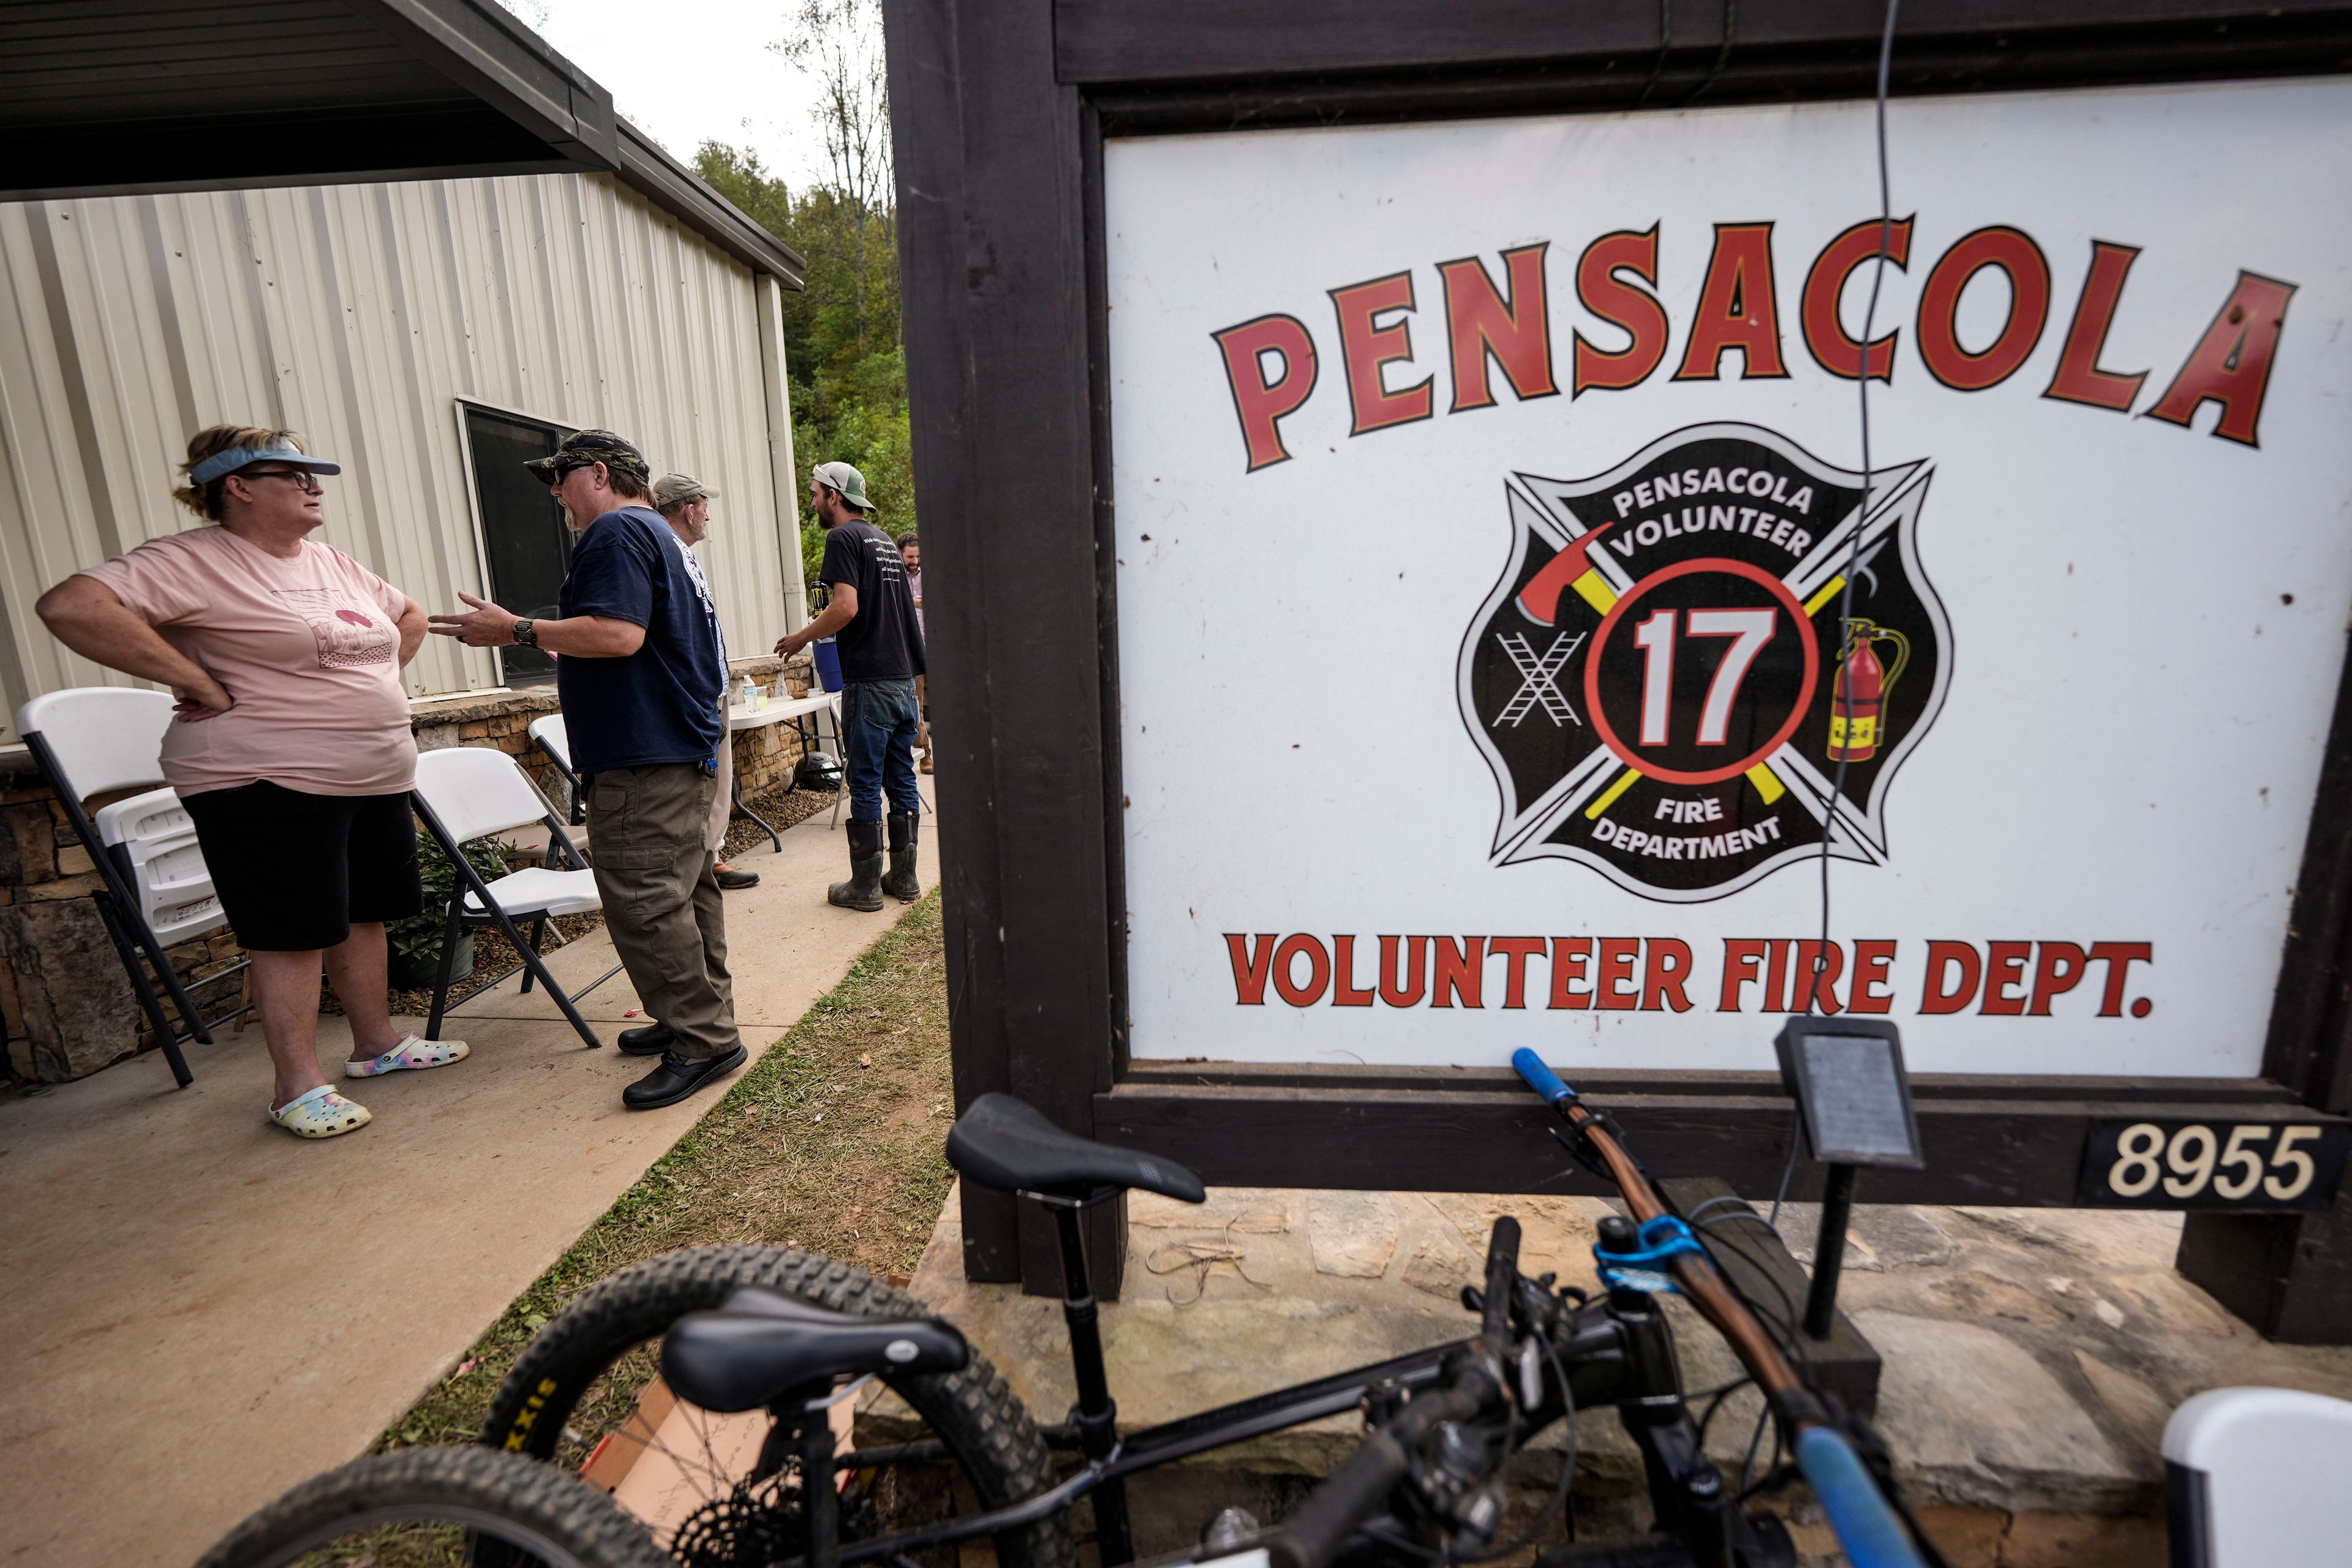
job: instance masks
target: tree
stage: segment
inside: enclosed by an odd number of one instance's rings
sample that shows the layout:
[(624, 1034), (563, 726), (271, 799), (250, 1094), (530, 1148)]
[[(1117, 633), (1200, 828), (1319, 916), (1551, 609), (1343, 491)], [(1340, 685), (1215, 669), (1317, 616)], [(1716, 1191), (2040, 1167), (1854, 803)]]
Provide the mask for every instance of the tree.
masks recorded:
[[(825, 175), (796, 196), (750, 152), (713, 142), (700, 146), (694, 162), (699, 176), (807, 260), (803, 289), (784, 296), (783, 335), (797, 457), (804, 468), (822, 461), (843, 460), (859, 468), (877, 505), (877, 522), (896, 534), (916, 526), (898, 271), (887, 92), (874, 0), (803, 0), (793, 38), (771, 47), (817, 79), (820, 91), (814, 116), (825, 152)], [(803, 529), (803, 559), (812, 576), (822, 551), (821, 534), (810, 520)]]
[(850, 277), (859, 351), (870, 345), (869, 291), (875, 271), (894, 272), (890, 258), (875, 258), (868, 235), (890, 211), (892, 188), (887, 71), (879, 37), (879, 15), (875, 0), (803, 0), (793, 36), (771, 45), (771, 49), (815, 79), (819, 91), (815, 112), (830, 174), (819, 190), (830, 195), (850, 238)]

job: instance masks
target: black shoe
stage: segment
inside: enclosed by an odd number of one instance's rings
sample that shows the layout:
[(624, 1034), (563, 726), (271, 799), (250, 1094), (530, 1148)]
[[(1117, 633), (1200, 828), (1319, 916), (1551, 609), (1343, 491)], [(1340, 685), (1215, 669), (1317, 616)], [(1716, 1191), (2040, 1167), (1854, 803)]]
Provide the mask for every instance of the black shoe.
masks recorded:
[(745, 1048), (740, 1045), (731, 1051), (707, 1060), (692, 1061), (667, 1052), (653, 1071), (623, 1091), (625, 1108), (635, 1110), (656, 1109), (678, 1102), (702, 1088), (741, 1066), (748, 1057)]
[(758, 885), (761, 879), (759, 873), (730, 868), (716, 871), (715, 876), (716, 884), (724, 890), (736, 890)]
[(666, 1024), (656, 1021), (648, 1026), (622, 1031), (618, 1037), (618, 1048), (625, 1054), (635, 1056), (648, 1056), (663, 1054), (674, 1040), (673, 1033)]
[(889, 868), (880, 879), (881, 890), (904, 902), (913, 903), (921, 896), (917, 869), (918, 815), (893, 813), (887, 817)]

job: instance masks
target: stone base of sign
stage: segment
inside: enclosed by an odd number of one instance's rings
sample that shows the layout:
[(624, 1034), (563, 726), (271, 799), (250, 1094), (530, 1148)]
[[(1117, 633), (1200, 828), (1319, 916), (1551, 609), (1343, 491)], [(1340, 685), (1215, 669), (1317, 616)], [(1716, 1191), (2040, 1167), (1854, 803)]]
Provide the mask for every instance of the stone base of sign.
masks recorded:
[(2267, 1336), (2291, 1343), (2352, 1345), (2352, 1184), (2346, 1184), (2330, 1210), (2305, 1214), (2247, 1215), (2206, 1212), (2189, 1215), (2177, 1263), (2181, 1272)]
[[(1953, 1563), (1964, 1568), (2102, 1568), (2164, 1560), (2159, 1435), (2172, 1407), (2216, 1385), (2272, 1384), (2352, 1398), (2352, 1351), (2270, 1342), (2172, 1268), (2182, 1229), (2179, 1215), (1863, 1206), (1849, 1238), (1842, 1305), (1884, 1359), (1877, 1415), (1908, 1496)], [(1589, 1199), (1219, 1189), (1199, 1208), (1143, 1195), (1131, 1199), (1123, 1298), (1102, 1312), (1107, 1352), (1123, 1427), (1131, 1428), (1467, 1334), (1473, 1326), (1457, 1296), (1476, 1277), (1491, 1218), (1514, 1213), (1526, 1227), (1521, 1267), (1591, 1287), (1592, 1222), (1609, 1208)], [(1361, 1426), (1353, 1415), (1322, 1421), (1131, 1481), (1141, 1553), (1174, 1550), (1228, 1503), (1277, 1519), (1352, 1448)], [(1073, 1400), (1058, 1302), (964, 1279), (959, 1203), (950, 1194), (911, 1289), (968, 1332), (1043, 1421), (1059, 1420)], [(1646, 1529), (1638, 1455), (1609, 1412), (1579, 1422), (1577, 1512), (1583, 1540)], [(1738, 1370), (1720, 1341), (1677, 1300), (1672, 1301), (1687, 1387), (1696, 1392), (1732, 1381)], [(1756, 1428), (1759, 1403), (1747, 1390), (1727, 1398), (1706, 1438), (1710, 1456), (1737, 1474)], [(1561, 1437), (1556, 1431), (1517, 1461), (1519, 1508), (1534, 1518), (1558, 1475)], [(1833, 1542), (1809, 1500), (1779, 1503), (1810, 1558), (1826, 1557)], [(1808, 1264), (1817, 1210), (1791, 1204), (1781, 1221), (1794, 1254)], [(898, 1426), (887, 1397), (860, 1415), (873, 1441)]]

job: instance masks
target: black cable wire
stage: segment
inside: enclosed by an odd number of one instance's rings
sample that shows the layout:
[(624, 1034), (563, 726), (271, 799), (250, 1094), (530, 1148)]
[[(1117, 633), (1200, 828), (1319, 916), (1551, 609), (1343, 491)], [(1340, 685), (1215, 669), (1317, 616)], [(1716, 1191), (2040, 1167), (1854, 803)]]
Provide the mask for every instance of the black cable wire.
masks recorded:
[[(1741, 1388), (1752, 1384), (1755, 1379), (1750, 1375), (1738, 1379), (1715, 1390), (1697, 1425), (1696, 1445), (1700, 1452), (1704, 1455), (1706, 1436), (1713, 1420), (1726, 1401)], [(1706, 1397), (1703, 1394), (1686, 1396), (1690, 1398)]]
[(1659, 20), (1660, 40), (1659, 51), (1651, 71), (1633, 106), (1637, 110), (1645, 105), (1659, 79), (1672, 46), (1671, 0), (1659, 0)]
[[(1874, 468), (1868, 401), (1872, 336), (1885, 269), (1891, 252), (1892, 219), (1886, 115), (1891, 77), (1891, 54), (1900, 0), (1887, 0), (1882, 34), (1875, 93), (1875, 145), (1881, 210), (1879, 247), (1874, 258), (1862, 337), (1857, 380), (1862, 463), (1862, 499), (1858, 504), (1839, 604), (1840, 648), (1848, 626), (1870, 504)], [(1851, 748), (1842, 748), (1828, 795), (1819, 859), (1821, 934), (1807, 990), (1805, 1016), (1820, 1010), (1832, 929), (1831, 848), (1844, 805)], [(1769, 1222), (1776, 1226), (1795, 1167), (1797, 1145), (1793, 1116), (1790, 1151)], [(1842, 662), (1832, 673), (1832, 704), (1843, 677)]]
[[(1862, 498), (1858, 505), (1839, 603), (1841, 636), (1850, 621), (1853, 598), (1861, 559), (1864, 530), (1870, 511), (1870, 490), (1874, 469), (1868, 398), (1872, 336), (1886, 265), (1891, 256), (1892, 216), (1886, 122), (1893, 40), (1900, 0), (1887, 0), (1879, 58), (1875, 100), (1875, 144), (1881, 201), (1880, 234), (1861, 342), (1861, 359), (1857, 379), (1862, 463)], [(1808, 1016), (1821, 1006), (1822, 978), (1826, 970), (1831, 928), (1830, 864), (1832, 841), (1843, 807), (1851, 747), (1838, 760), (1828, 799), (1819, 863), (1822, 930), (1805, 1004)], [(1832, 696), (1843, 671), (1832, 675)]]
[[(1863, 493), (1840, 602), (1841, 629), (1848, 621), (1862, 542), (1863, 524), (1869, 512), (1869, 491), (1873, 468), (1869, 417), (1870, 345), (1877, 305), (1891, 247), (1892, 211), (1886, 117), (1891, 81), (1891, 58), (1900, 0), (1887, 0), (1882, 32), (1875, 89), (1875, 148), (1881, 202), (1880, 240), (1865, 315), (1857, 382), (1863, 465)], [(1820, 860), (1822, 915), (1822, 946), (1816, 956), (1814, 983), (1808, 998), (1808, 1013), (1819, 1003), (1819, 976), (1825, 966), (1830, 927), (1829, 835), (1842, 808), (1849, 759), (1841, 756), (1833, 781)], [(1936, 1568), (1949, 1568), (1941, 1552), (1927, 1536), (1889, 1478), (1884, 1491), (1920, 1551)], [(1851, 1442), (1857, 1423), (1849, 1418), (1846, 1435)]]
[(1737, 0), (1725, 0), (1723, 15), (1722, 37), (1717, 54), (1706, 75), (1683, 101), (1682, 107), (1687, 108), (1714, 85), (1727, 65), (1731, 49), (1736, 25), (1738, 6)]
[[(1471, 1557), (1448, 1559), (1452, 1563), (1478, 1564), (1513, 1556), (1533, 1543), (1541, 1534), (1552, 1514), (1565, 1510), (1572, 1488), (1579, 1452), (1579, 1434), (1576, 1423), (1577, 1412), (1573, 1391), (1549, 1337), (1538, 1330), (1535, 1338), (1543, 1350), (1560, 1392), (1565, 1410), (1566, 1437), (1560, 1478), (1548, 1504), (1520, 1538), (1507, 1544)], [(1507, 1453), (1511, 1451), (1511, 1444), (1506, 1443)]]
[(1775, 1194), (1771, 1215), (1762, 1222), (1778, 1236), (1779, 1217), (1793, 1176), (1801, 1143), (1801, 1111), (1793, 1108), (1789, 1131), (1789, 1147), (1783, 1168)]
[(1735, 1502), (1743, 1504), (1751, 1493), (1748, 1479), (1765, 1427), (1769, 1424), (1773, 1427), (1775, 1443), (1774, 1460), (1768, 1463), (1766, 1474), (1770, 1475), (1773, 1462), (1777, 1462), (1780, 1440), (1778, 1423), (1772, 1421), (1772, 1410), (1769, 1399), (1759, 1410), (1742, 1464)]

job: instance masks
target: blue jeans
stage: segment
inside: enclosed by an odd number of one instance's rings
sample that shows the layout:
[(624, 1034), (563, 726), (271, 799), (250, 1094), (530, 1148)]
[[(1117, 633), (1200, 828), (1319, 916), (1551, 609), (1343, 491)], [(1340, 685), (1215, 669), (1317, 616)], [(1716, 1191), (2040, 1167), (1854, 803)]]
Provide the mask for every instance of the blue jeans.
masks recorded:
[(920, 721), (914, 680), (852, 682), (843, 688), (841, 719), (846, 751), (846, 784), (850, 798), (850, 821), (878, 822), (883, 818), (883, 797), (887, 787), (893, 813), (913, 814), (922, 810), (912, 752)]

